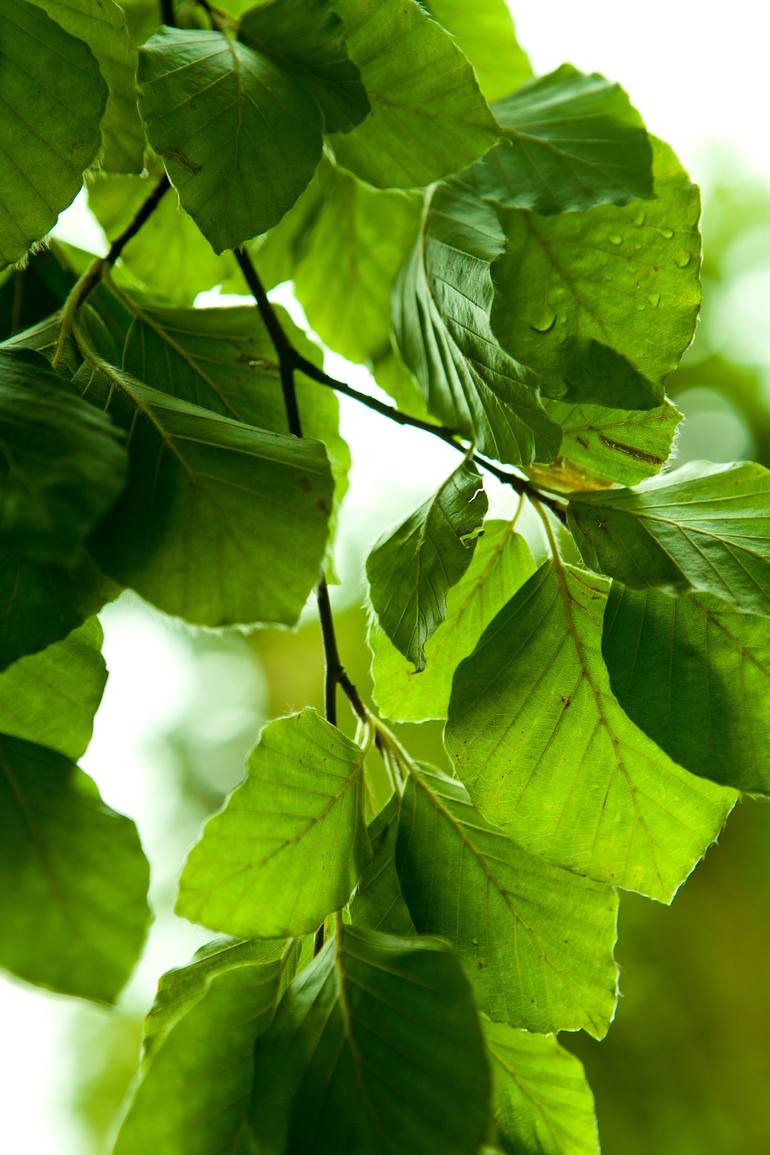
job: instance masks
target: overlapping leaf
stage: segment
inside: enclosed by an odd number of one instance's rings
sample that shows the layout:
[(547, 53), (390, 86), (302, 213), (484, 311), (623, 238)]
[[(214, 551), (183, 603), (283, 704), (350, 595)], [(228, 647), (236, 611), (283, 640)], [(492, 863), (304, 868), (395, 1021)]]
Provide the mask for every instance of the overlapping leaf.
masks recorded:
[(406, 1151), (441, 1151), (443, 1155), (476, 1155), (487, 1129), (489, 1077), (480, 1027), (471, 992), (457, 959), (444, 942), (430, 938), (402, 938), (346, 927), (292, 983), (278, 1010), (274, 1023), (257, 1045), (251, 1121), (257, 1150), (266, 1155), (373, 1155), (401, 1155)]
[(501, 611), (486, 630), (473, 654), (457, 668), (445, 741), (474, 802), (483, 813), (533, 853), (591, 876), (667, 902), (717, 835), (735, 800), (734, 793), (692, 776), (678, 766), (632, 723), (613, 696), (601, 653), (601, 632), (609, 582), (585, 571), (546, 562)]
[(359, 69), (370, 100), (371, 114), (351, 134), (333, 138), (334, 151), (342, 164), (376, 187), (421, 187), (469, 164), (496, 142), (499, 131), (480, 91), (472, 67), (451, 36), (414, 0), (335, 0), (334, 7), (344, 21), (348, 52)]
[(496, 299), (491, 314), (491, 328), (510, 355), (539, 373), (547, 396), (626, 409), (650, 409), (663, 402), (663, 378), (674, 369), (693, 336), (700, 300), (699, 195), (669, 148), (655, 144), (655, 199), (621, 206), (605, 204), (581, 213), (565, 213), (547, 217), (515, 209), (503, 210), (499, 215), (507, 243), (505, 253), (492, 268)]
[(21, 258), (33, 243), (43, 237), (53, 226), (59, 213), (74, 199), (82, 184), (83, 172), (95, 158), (100, 145), (100, 125), (108, 93), (95, 58), (84, 42), (69, 34), (34, 4), (13, 0), (0, 11), (0, 36), (4, 61), (0, 74), (0, 100), (5, 111), (0, 124), (0, 268)]
[(396, 721), (416, 721), (446, 717), (454, 672), (460, 661), (471, 653), (484, 629), (517, 589), (534, 571), (534, 562), (525, 539), (515, 532), (515, 523), (489, 520), (485, 522), (470, 565), (461, 579), (448, 593), (446, 618), (425, 645), (426, 668), (418, 675), (375, 622), (370, 625), (369, 643), (373, 653), (372, 674), (374, 682), (373, 695), (382, 714)]
[(136, 66), (137, 54), (129, 36), (125, 13), (114, 0), (37, 0), (32, 0), (65, 30), (86, 43), (95, 56), (108, 89), (107, 103), (101, 127), (102, 137), (101, 165), (109, 172), (140, 172), (144, 164), (145, 138), (137, 107)]
[(85, 538), (119, 495), (125, 483), (127, 460), (121, 437), (109, 418), (80, 400), (67, 380), (51, 369), (44, 357), (33, 350), (0, 348), (0, 548), (42, 561), (66, 563), (74, 561)]
[(569, 405), (555, 401), (546, 402), (546, 411), (563, 429), (559, 456), (552, 466), (530, 471), (535, 480), (566, 491), (606, 488), (610, 483), (631, 485), (659, 472), (669, 457), (682, 415), (667, 398), (659, 408), (645, 411), (631, 411), (584, 405)]
[(487, 1046), (492, 1062), (494, 1110), (501, 1150), (507, 1155), (599, 1155), (599, 1142), (592, 1094), (580, 1061), (559, 1045), (555, 1038), (531, 1034), (483, 1019)]
[(770, 632), (766, 616), (738, 612), (732, 605), (708, 594), (674, 598), (659, 590), (635, 591), (613, 583), (605, 618), (603, 649), (613, 691), (626, 712), (660, 747), (687, 770), (743, 791), (770, 792), (770, 748), (767, 741), (770, 694)]
[(290, 941), (265, 943), (223, 941), (206, 948), (189, 967), (169, 972), (161, 978), (156, 1001), (147, 1018), (144, 1056), (139, 1078), (114, 1148), (114, 1155), (146, 1155), (148, 1149), (174, 1155), (240, 1150), (249, 1130), (247, 1118), (252, 1079), (254, 1041), (268, 1028), (283, 989), (293, 974), (298, 949)]
[(563, 65), (555, 71), (533, 81), (495, 105), (494, 111), (504, 139), (459, 179), (467, 181), (477, 194), (505, 208), (530, 209), (542, 215), (589, 209), (600, 204), (624, 204), (635, 198), (650, 198), (653, 194), (651, 146), (641, 118), (620, 86), (597, 74), (583, 74), (570, 65)]
[(695, 462), (640, 485), (636, 490), (626, 489), (600, 494), (578, 494), (569, 507), (570, 525), (585, 562), (636, 589), (658, 587), (715, 594), (737, 608), (756, 613), (770, 614), (770, 471), (755, 463), (716, 465)]
[(294, 622), (318, 577), (326, 544), (333, 483), (322, 444), (266, 432), (181, 401), (142, 383), (98, 357), (92, 350), (74, 380), (88, 401), (108, 410), (116, 423), (130, 432), (130, 467), (129, 485), (91, 545), (98, 562), (114, 579), (132, 588), (166, 611), (209, 626), (246, 622)]
[(450, 476), (430, 499), (424, 503), (394, 532), (380, 540), (368, 557), (367, 572), (370, 599), (382, 628), (393, 643), (420, 672), (425, 666), (425, 644), (446, 616), (448, 592), (460, 579), (471, 563), (475, 542), (487, 509), (487, 501), (480, 475), (472, 462), (465, 461)]
[(612, 953), (616, 936), (617, 898), (613, 890), (550, 864), (514, 843), (475, 810), (461, 782), (424, 769), (411, 775), (402, 804), (396, 860), (403, 893), (417, 931), (445, 936), (454, 944), (473, 984), (478, 1007), (493, 1019), (540, 1032), (584, 1028), (597, 1037), (605, 1035), (615, 1010), (617, 978)]
[(532, 69), (526, 53), (518, 43), (511, 14), (504, 0), (478, 0), (471, 6), (461, 0), (431, 0), (425, 5), (436, 19), (450, 31), (474, 67), (482, 91), (489, 102), (507, 96), (532, 77)]
[(308, 707), (300, 713), (278, 719), (267, 726), (249, 758), (247, 778), (231, 796), (223, 810), (209, 821), (199, 842), (191, 852), (181, 878), (177, 911), (191, 920), (230, 934), (268, 938), (314, 931), (327, 915), (345, 905), (370, 851), (363, 816), (363, 751)]
[(388, 803), (369, 825), (368, 830), (372, 852), (370, 860), (363, 873), (350, 906), (351, 922), (355, 926), (396, 935), (407, 935), (415, 933), (414, 925), (403, 897), (395, 863), (395, 854), (400, 805), (400, 797), (394, 794)]
[(91, 781), (63, 754), (17, 738), (0, 736), (0, 917), (4, 929), (0, 943), (0, 965), (28, 981), (62, 992), (106, 1002), (112, 1001), (123, 986), (138, 957), (144, 939), (149, 913), (146, 900), (148, 870), (133, 823), (102, 804)]
[(505, 249), (505, 240), (493, 209), (452, 182), (438, 187), (431, 197), (414, 252), (394, 292), (393, 327), (402, 357), (419, 382), (430, 410), (440, 421), (475, 443), (479, 450), (499, 460), (516, 464), (553, 460), (559, 445), (561, 431), (547, 417), (539, 398), (537, 376), (505, 352), (493, 337), (488, 320), (493, 297), (490, 265)]

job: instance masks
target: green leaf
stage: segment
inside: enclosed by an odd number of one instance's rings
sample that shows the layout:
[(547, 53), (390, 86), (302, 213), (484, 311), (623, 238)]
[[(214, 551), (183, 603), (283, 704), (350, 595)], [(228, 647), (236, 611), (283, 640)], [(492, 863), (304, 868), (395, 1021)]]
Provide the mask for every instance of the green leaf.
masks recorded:
[(552, 397), (628, 409), (648, 409), (662, 404), (664, 378), (676, 367), (693, 334), (700, 302), (699, 268), (700, 262), (700, 196), (669, 148), (655, 144), (655, 199), (641, 204), (599, 206), (588, 211), (545, 217), (515, 209), (501, 211), (501, 221), (508, 248), (492, 268), (496, 299), (491, 313), (491, 328), (510, 355), (543, 377), (543, 392)]
[(744, 791), (770, 793), (770, 755), (767, 742), (768, 703), (770, 699), (770, 634), (766, 617), (738, 612), (729, 604), (707, 594), (678, 598), (656, 590), (634, 591), (613, 582), (605, 619), (603, 651), (614, 693), (631, 719), (677, 762), (694, 773)]
[(502, 1152), (510, 1155), (600, 1155), (593, 1097), (580, 1061), (553, 1038), (515, 1030), (503, 1024), (482, 1020), (488, 1049), (492, 1062), (494, 1110)]
[(89, 401), (108, 410), (116, 423), (130, 432), (130, 474), (127, 489), (91, 544), (97, 561), (116, 580), (132, 588), (165, 611), (208, 626), (256, 622), (294, 623), (319, 575), (325, 548), (333, 484), (325, 452), (319, 443), (266, 432), (213, 413), (155, 390), (95, 356), (93, 350), (74, 380)]
[(87, 748), (92, 734), (93, 718), (101, 699), (106, 681), (106, 667), (101, 655), (102, 631), (97, 619), (93, 617), (63, 640), (34, 655), (22, 658), (0, 674), (0, 733), (43, 745), (73, 759), (80, 757)]
[(549, 416), (562, 427), (563, 433), (559, 456), (551, 467), (537, 467), (529, 472), (536, 481), (565, 491), (604, 488), (609, 482), (631, 485), (659, 472), (670, 456), (676, 431), (683, 415), (667, 398), (659, 408), (645, 411), (631, 411), (584, 405), (569, 405), (555, 401), (546, 402), (545, 408)]
[(430, 0), (425, 5), (436, 19), (450, 32), (473, 65), (483, 94), (490, 101), (498, 100), (515, 90), (532, 77), (532, 68), (526, 53), (518, 43), (512, 18), (504, 0), (478, 0), (471, 6), (463, 0)]
[(109, 419), (81, 400), (73, 391), (68, 381), (52, 369), (42, 355), (30, 349), (0, 349), (0, 537), (0, 549), (17, 552), (39, 561), (73, 562), (83, 541), (119, 495), (125, 483), (127, 459), (120, 435)]
[(369, 643), (373, 653), (372, 672), (374, 684), (373, 696), (382, 714), (393, 720), (414, 722), (446, 717), (454, 672), (460, 661), (471, 653), (484, 629), (517, 589), (534, 572), (535, 566), (526, 540), (515, 532), (515, 522), (485, 521), (470, 565), (458, 583), (448, 592), (446, 620), (438, 627), (425, 646), (426, 668), (418, 675), (389, 640), (383, 630), (373, 621), (370, 626)]
[(473, 69), (451, 36), (414, 0), (335, 0), (334, 7), (344, 21), (348, 52), (359, 69), (369, 97), (372, 113), (351, 133), (333, 138), (332, 144), (339, 162), (376, 187), (421, 187), (471, 163), (498, 139), (498, 129), (479, 89)]
[(512, 209), (530, 209), (542, 215), (589, 209), (600, 204), (625, 204), (632, 199), (653, 197), (652, 150), (641, 118), (620, 86), (595, 73), (586, 75), (567, 63), (546, 76), (538, 78), (493, 107), (504, 139), (459, 179), (466, 180), (476, 194), (500, 206)]
[(69, 33), (87, 44), (95, 56), (108, 90), (107, 104), (101, 126), (103, 146), (100, 159), (103, 169), (116, 172), (139, 172), (144, 164), (145, 138), (137, 107), (136, 67), (137, 54), (129, 36), (125, 13), (115, 0), (87, 0), (31, 0)]
[(271, 0), (249, 9), (240, 21), (238, 38), (256, 51), (273, 57), (284, 67), (290, 67), (312, 94), (323, 112), (325, 128), (328, 132), (348, 132), (366, 117), (370, 107), (368, 97), (357, 67), (348, 57), (342, 20), (330, 7), (328, 0)]
[(380, 356), (390, 348), (390, 297), (396, 277), (409, 255), (420, 223), (421, 200), (400, 191), (375, 190), (333, 164), (322, 163), (318, 171), (319, 210), (304, 243), (302, 255), (292, 273), (295, 292), (314, 331), (321, 337), (325, 344), (350, 360), (362, 362)]
[(17, 738), (0, 735), (0, 919), (4, 930), (0, 942), (0, 964), (21, 978), (53, 990), (111, 1003), (126, 981), (141, 951), (149, 915), (146, 899), (149, 872), (133, 823), (102, 804), (91, 780), (63, 755)]
[(504, 250), (505, 240), (493, 209), (451, 182), (435, 189), (427, 206), (417, 244), (393, 295), (393, 326), (400, 353), (419, 383), (432, 413), (447, 426), (475, 443), (480, 451), (500, 461), (527, 465), (533, 460), (552, 461), (560, 441), (560, 429), (548, 419), (540, 401), (537, 376), (506, 353), (495, 340), (488, 322), (493, 296), (490, 265)]
[[(172, 191), (167, 192), (140, 231), (124, 248), (121, 255), (122, 264), (155, 296), (177, 305), (191, 305), (199, 292), (210, 289), (232, 276), (236, 267), (230, 253), (217, 256), (190, 216), (181, 209), (177, 195)], [(98, 175), (88, 186), (89, 205), (111, 241), (128, 225), (155, 185), (155, 179), (135, 176)], [(163, 260), (157, 259), (162, 251)]]
[(248, 777), (231, 795), (223, 810), (209, 821), (198, 844), (191, 851), (181, 878), (177, 912), (190, 920), (230, 934), (267, 938), (313, 932), (330, 912), (341, 908), (348, 900), (370, 851), (363, 816), (363, 751), (309, 707), (300, 712), (277, 720), (267, 725), (248, 759)]
[(478, 1007), (494, 1019), (539, 1032), (583, 1028), (599, 1039), (605, 1035), (614, 1014), (617, 996), (617, 975), (612, 953), (616, 938), (617, 896), (613, 890), (553, 865), (517, 845), (475, 811), (461, 782), (423, 768), (411, 774), (402, 803), (396, 859), (403, 894), (418, 932), (441, 934), (454, 944), (474, 988)]
[(718, 833), (735, 800), (734, 793), (693, 777), (674, 763), (631, 722), (613, 696), (601, 654), (601, 633), (609, 582), (582, 570), (546, 562), (493, 620), (472, 655), (461, 664), (455, 676), (446, 737), (447, 747), (473, 800), (483, 814), (534, 854), (600, 880), (668, 902)]
[(162, 28), (139, 50), (140, 109), (152, 147), (159, 153), (185, 207), (217, 253), (237, 246), (274, 225), (294, 203), (311, 178), (322, 153), (322, 115), (314, 97), (294, 73), (222, 33)]
[(58, 259), (58, 255), (50, 246), (28, 256), (23, 268), (6, 269), (0, 273), (0, 339), (4, 342), (15, 333), (29, 328), (50, 317), (64, 302), (75, 282), (75, 278)]
[(33, 243), (41, 239), (53, 226), (60, 212), (74, 199), (82, 184), (83, 172), (95, 158), (100, 142), (99, 128), (108, 93), (95, 58), (86, 44), (67, 33), (35, 5), (14, 0), (0, 12), (0, 37), (4, 62), (0, 74), (0, 102), (5, 110), (0, 131), (0, 268), (21, 258)]
[(476, 1155), (487, 1129), (489, 1078), (480, 1027), (469, 987), (456, 958), (443, 941), (429, 938), (402, 938), (346, 927), (292, 983), (270, 1028), (257, 1045), (251, 1120), (258, 1150), (265, 1155), (403, 1155), (404, 1151), (439, 1152), (443, 1155)]
[(425, 667), (425, 644), (446, 616), (448, 591), (458, 582), (470, 565), (477, 537), (487, 510), (487, 500), (480, 475), (471, 461), (465, 460), (440, 487), (434, 495), (416, 510), (392, 533), (382, 537), (368, 557), (367, 572), (370, 599), (381, 626), (393, 643), (420, 671)]
[(578, 494), (568, 508), (570, 526), (586, 563), (637, 589), (656, 587), (714, 594), (742, 610), (768, 615), (770, 606), (770, 471), (755, 463), (717, 464), (693, 462), (642, 484), (636, 489), (621, 489), (599, 494)]
[(215, 1151), (236, 1152), (238, 1139), (248, 1131), (247, 1114), (252, 1081), (254, 1041), (267, 1029), (286, 983), (293, 975), (297, 952), (292, 942), (226, 942), (214, 943), (190, 965), (162, 976), (155, 1002), (146, 1021), (145, 1052), (137, 1083), (114, 1148), (114, 1155), (146, 1155), (148, 1149), (166, 1155), (203, 1155)]
[(368, 830), (372, 853), (370, 860), (363, 872), (350, 907), (350, 914), (353, 925), (362, 928), (397, 935), (415, 934), (414, 924), (403, 897), (395, 863), (395, 854), (400, 804), (400, 798), (395, 794), (369, 825)]
[(0, 671), (26, 655), (35, 653), (64, 638), (120, 593), (120, 587), (103, 575), (89, 556), (84, 553), (72, 567), (49, 565), (11, 554), (0, 554)]

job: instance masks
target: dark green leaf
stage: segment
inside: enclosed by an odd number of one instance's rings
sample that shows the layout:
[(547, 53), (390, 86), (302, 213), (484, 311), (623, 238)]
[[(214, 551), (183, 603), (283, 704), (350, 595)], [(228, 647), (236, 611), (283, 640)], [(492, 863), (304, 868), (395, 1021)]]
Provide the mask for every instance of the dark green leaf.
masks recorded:
[(45, 358), (32, 349), (0, 349), (0, 548), (39, 560), (66, 563), (75, 561), (83, 540), (118, 497), (125, 483), (127, 459), (122, 439), (109, 418), (81, 400), (66, 379), (50, 368)]
[(129, 976), (141, 950), (149, 916), (146, 898), (149, 871), (133, 823), (102, 804), (91, 780), (65, 756), (26, 741), (0, 735), (0, 920), (4, 929), (0, 941), (0, 964), (23, 979), (62, 992), (106, 1002), (113, 1001)]
[(91, 404), (108, 409), (115, 422), (130, 432), (130, 474), (128, 487), (92, 544), (98, 563), (116, 580), (131, 587), (165, 611), (208, 626), (255, 622), (294, 623), (320, 572), (326, 542), (333, 483), (322, 444), (266, 432), (181, 401), (144, 384), (96, 357), (93, 350), (74, 380)]
[(517, 41), (513, 22), (505, 0), (476, 0), (471, 6), (464, 0), (430, 0), (425, 5), (439, 22), (450, 31), (474, 67), (482, 92), (489, 101), (500, 100), (532, 77), (532, 69), (527, 55)]
[(118, 595), (120, 588), (101, 573), (85, 552), (72, 567), (48, 565), (10, 554), (0, 555), (0, 671), (26, 654), (32, 654), (63, 638)]
[(268, 724), (249, 757), (247, 778), (230, 797), (224, 809), (209, 821), (197, 846), (191, 852), (181, 878), (177, 912), (215, 930), (238, 935), (269, 938), (313, 932), (329, 913), (346, 904), (370, 851), (363, 816), (363, 751), (308, 707), (301, 712)]
[(605, 1035), (614, 1014), (617, 996), (617, 975), (612, 953), (616, 938), (617, 896), (613, 890), (550, 864), (517, 845), (475, 811), (461, 782), (423, 769), (409, 777), (402, 805), (396, 859), (403, 894), (418, 932), (441, 934), (452, 942), (466, 968), (479, 1008), (492, 1018), (540, 1032), (583, 1028), (599, 1039)]
[(492, 268), (496, 299), (491, 314), (491, 328), (510, 355), (542, 375), (544, 393), (553, 397), (626, 409), (652, 409), (663, 401), (663, 378), (675, 368), (693, 336), (700, 302), (699, 266), (700, 262), (700, 196), (669, 148), (655, 145), (655, 200), (623, 206), (605, 205), (584, 212), (545, 217), (514, 209), (501, 211), (502, 226), (507, 239), (507, 251)]
[(80, 757), (86, 749), (91, 737), (94, 715), (101, 699), (106, 681), (106, 667), (101, 655), (102, 631), (97, 619), (93, 618), (63, 640), (36, 654), (22, 658), (0, 674), (0, 733), (43, 745), (73, 759)]
[(488, 324), (493, 295), (490, 265), (505, 249), (505, 240), (493, 209), (451, 182), (436, 189), (427, 206), (417, 244), (394, 293), (393, 326), (402, 357), (419, 382), (431, 412), (445, 424), (476, 444), (477, 448), (495, 459), (516, 464), (553, 460), (559, 444), (560, 430), (547, 417), (539, 398), (537, 375), (507, 354), (496, 341)]
[(283, 66), (292, 68), (314, 97), (323, 112), (326, 132), (349, 131), (362, 121), (369, 111), (369, 101), (357, 67), (348, 57), (342, 22), (327, 0), (271, 0), (248, 10), (240, 21), (238, 36), (241, 40), (256, 51), (273, 57)]
[(502, 1151), (509, 1155), (599, 1155), (599, 1143), (593, 1098), (580, 1061), (559, 1045), (555, 1038), (531, 1034), (483, 1019), (487, 1046), (492, 1062), (494, 1109)]
[(414, 0), (334, 0), (335, 9), (343, 19), (349, 54), (360, 71), (371, 105), (371, 114), (351, 133), (333, 138), (334, 151), (342, 164), (376, 187), (421, 187), (465, 166), (487, 150), (498, 137), (498, 128), (481, 94), (473, 69), (450, 35)]
[(43, 237), (53, 226), (59, 213), (73, 200), (82, 185), (83, 171), (93, 162), (100, 145), (99, 128), (108, 94), (96, 60), (87, 45), (64, 30), (35, 5), (21, 0), (13, 0), (0, 11), (0, 39), (3, 61), (0, 71), (0, 101), (4, 110), (0, 132), (0, 268), (21, 258), (33, 243)]
[(254, 1042), (269, 1025), (286, 982), (292, 977), (296, 960), (296, 945), (289, 942), (260, 943), (226, 941), (214, 944), (188, 967), (169, 972), (160, 979), (157, 997), (146, 1021), (145, 1053), (138, 1081), (114, 1148), (114, 1155), (147, 1155), (148, 1151), (170, 1155), (207, 1155), (215, 1151), (239, 1152), (238, 1141), (248, 1131), (247, 1114), (252, 1080)]
[(485, 628), (521, 584), (531, 575), (535, 567), (529, 547), (523, 537), (516, 533), (514, 522), (486, 521), (471, 562), (463, 577), (448, 593), (446, 618), (427, 642), (425, 648), (426, 668), (418, 675), (373, 620), (370, 626), (369, 643), (373, 652), (372, 674), (374, 682), (373, 695), (382, 714), (396, 721), (416, 721), (446, 717), (454, 672), (460, 661), (471, 653)]
[(395, 646), (420, 672), (425, 666), (425, 644), (446, 616), (448, 591), (461, 579), (471, 562), (476, 540), (487, 510), (487, 499), (478, 470), (470, 461), (464, 461), (429, 500), (424, 503), (394, 532), (382, 538), (367, 559), (367, 572), (370, 599), (381, 626)]
[(140, 108), (152, 147), (161, 155), (183, 204), (218, 254), (272, 227), (288, 210), (311, 179), (322, 152), (322, 114), (310, 92), (292, 71), (284, 69), (270, 58), (221, 33), (163, 28), (141, 48), (139, 63)]
[(103, 145), (100, 159), (103, 169), (116, 172), (140, 172), (144, 165), (145, 137), (137, 106), (136, 68), (137, 54), (129, 36), (125, 14), (116, 0), (32, 0), (65, 30), (86, 43), (95, 56), (109, 92), (101, 128)]
[(712, 464), (695, 462), (644, 483), (636, 489), (611, 490), (605, 493), (578, 494), (569, 507), (569, 522), (585, 562), (636, 589), (655, 587), (711, 593), (748, 612), (770, 614), (770, 471), (755, 463)]
[(767, 740), (768, 705), (770, 701), (770, 632), (767, 617), (738, 612), (733, 606), (707, 594), (673, 598), (658, 590), (634, 591), (613, 583), (605, 619), (603, 649), (613, 690), (628, 716), (677, 762), (694, 773), (745, 791), (770, 792), (770, 751)]
[(592, 877), (668, 902), (718, 833), (735, 800), (735, 794), (682, 771), (632, 723), (613, 696), (601, 653), (601, 633), (609, 582), (574, 567), (545, 563), (488, 626), (473, 654), (460, 665), (455, 676), (446, 737), (448, 748), (477, 807), (531, 852)]
[(588, 209), (601, 204), (625, 204), (636, 197), (649, 198), (653, 196), (652, 149), (642, 121), (621, 87), (596, 74), (586, 75), (567, 63), (546, 76), (536, 79), (494, 106), (494, 113), (503, 131), (503, 140), (461, 177), (479, 195), (504, 208), (530, 209), (543, 215)]
[(415, 933), (414, 925), (403, 897), (395, 863), (395, 855), (400, 803), (400, 798), (395, 794), (368, 827), (372, 856), (362, 875), (350, 908), (351, 920), (354, 926), (397, 935), (409, 935)]
[(402, 938), (346, 927), (293, 982), (281, 1004), (273, 1024), (257, 1046), (252, 1117), (257, 1149), (262, 1155), (400, 1155), (406, 1152), (439, 1152), (443, 1155), (476, 1155), (487, 1130), (489, 1079), (480, 1027), (468, 983), (455, 956), (440, 939)]

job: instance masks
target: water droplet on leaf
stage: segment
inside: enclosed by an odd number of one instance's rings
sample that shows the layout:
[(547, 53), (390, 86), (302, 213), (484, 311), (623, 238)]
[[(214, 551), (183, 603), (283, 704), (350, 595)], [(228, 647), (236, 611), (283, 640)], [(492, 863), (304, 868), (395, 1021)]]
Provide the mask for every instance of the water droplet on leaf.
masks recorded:
[(546, 333), (552, 329), (556, 322), (556, 313), (552, 310), (546, 310), (542, 315), (529, 322), (529, 327), (534, 331), (542, 333)]
[(675, 257), (675, 264), (680, 268), (685, 268), (691, 263), (691, 254), (687, 253), (681, 253)]
[(648, 295), (647, 299), (652, 306), (656, 308), (659, 306), (661, 297), (659, 293), (654, 293)]
[(640, 211), (634, 219), (634, 226), (640, 227), (644, 225), (646, 220), (646, 214), (644, 211)]
[(671, 229), (666, 227), (662, 227), (658, 229), (659, 234), (665, 239), (671, 239), (674, 235), (674, 231)]
[(616, 246), (620, 246), (623, 242), (623, 237), (619, 234), (610, 234), (608, 238), (610, 243)]

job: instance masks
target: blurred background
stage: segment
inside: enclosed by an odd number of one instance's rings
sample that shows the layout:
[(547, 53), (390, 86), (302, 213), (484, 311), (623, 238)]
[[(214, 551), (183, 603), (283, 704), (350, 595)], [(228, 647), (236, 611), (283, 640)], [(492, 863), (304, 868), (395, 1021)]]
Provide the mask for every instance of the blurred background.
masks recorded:
[[(101, 1009), (0, 979), (0, 1084), (7, 1095), (0, 1118), (0, 1148), (18, 1155), (105, 1155), (137, 1058), (142, 1022), (160, 972), (186, 961), (206, 935), (171, 915), (178, 873), (201, 824), (241, 777), (244, 757), (266, 718), (321, 700), (322, 651), (312, 611), (298, 632), (261, 631), (248, 638), (195, 634), (126, 595), (103, 614), (110, 679), (85, 765), (109, 804), (136, 819), (153, 870), (152, 901), (156, 918), (143, 962), (116, 1010)], [(616, 3), (521, 0), (512, 6), (520, 38), (541, 73), (566, 60), (622, 81), (653, 132), (671, 142), (704, 190), (705, 304), (697, 339), (668, 388), (687, 418), (677, 445), (680, 460), (752, 458), (770, 466), (770, 150), (766, 149), (765, 53), (770, 31), (770, 14), (737, 0), (726, 10), (694, 3), (651, 0), (635, 11)], [(733, 815), (722, 838), (669, 909), (626, 895), (621, 908), (620, 960), (622, 997), (615, 1025), (603, 1044), (570, 1035), (562, 1039), (584, 1059), (597, 1100), (604, 1155), (762, 1155), (770, 1151), (770, 1116), (765, 1095), (770, 1082), (770, 807), (747, 801)], [(342, 409), (343, 432), (352, 445), (354, 464), (340, 529), (338, 568), (342, 584), (334, 590), (340, 647), (355, 683), (368, 691), (365, 615), (359, 607), (363, 558), (383, 528), (403, 516), (449, 472), (453, 453), (414, 431), (396, 429), (350, 403)], [(61, 235), (85, 246), (101, 244), (97, 227), (78, 207), (61, 221)], [(438, 726), (403, 727), (416, 755), (440, 762)], [(332, 359), (332, 372), (364, 386), (361, 370)], [(508, 496), (496, 494), (497, 511), (507, 513)]]

